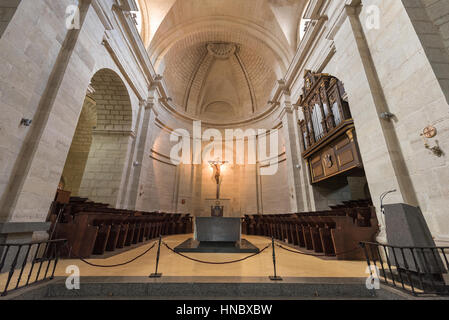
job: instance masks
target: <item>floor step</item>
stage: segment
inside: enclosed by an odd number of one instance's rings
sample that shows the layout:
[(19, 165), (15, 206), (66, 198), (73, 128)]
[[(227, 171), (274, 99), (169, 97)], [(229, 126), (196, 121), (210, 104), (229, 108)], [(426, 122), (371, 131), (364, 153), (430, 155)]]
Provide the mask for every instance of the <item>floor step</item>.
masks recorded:
[(260, 299), (404, 299), (404, 296), (396, 294), (384, 289), (378, 290), (368, 290), (365, 285), (365, 279), (359, 278), (285, 278), (281, 281), (271, 281), (267, 278), (211, 277), (164, 277), (157, 279), (152, 279), (145, 277), (81, 277), (79, 290), (67, 290), (65, 283), (65, 278), (56, 279), (43, 286), (35, 289), (29, 288), (20, 295), (16, 294), (15, 299), (109, 299), (165, 299), (169, 300), (178, 299), (245, 299), (249, 300)]

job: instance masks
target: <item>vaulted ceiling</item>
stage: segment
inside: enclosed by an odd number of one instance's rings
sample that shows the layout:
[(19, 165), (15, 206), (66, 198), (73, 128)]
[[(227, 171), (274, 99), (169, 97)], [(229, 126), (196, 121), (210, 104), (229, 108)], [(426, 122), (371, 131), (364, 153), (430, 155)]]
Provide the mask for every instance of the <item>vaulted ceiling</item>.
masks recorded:
[(157, 72), (163, 75), (174, 105), (180, 111), (202, 119), (228, 122), (248, 118), (265, 110), (270, 93), (277, 79), (281, 79), (285, 73), (297, 47), (301, 16), (307, 0), (139, 0), (142, 14), (142, 35), (152, 61)]

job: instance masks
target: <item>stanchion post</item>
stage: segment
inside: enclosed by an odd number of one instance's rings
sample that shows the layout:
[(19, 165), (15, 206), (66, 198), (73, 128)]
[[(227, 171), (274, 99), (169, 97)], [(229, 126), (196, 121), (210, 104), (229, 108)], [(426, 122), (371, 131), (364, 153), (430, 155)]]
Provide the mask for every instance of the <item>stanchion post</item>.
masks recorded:
[(158, 249), (156, 259), (156, 264), (155, 273), (153, 273), (148, 277), (153, 278), (158, 278), (162, 277), (162, 273), (158, 273), (158, 268), (160, 256), (160, 252), (162, 239), (162, 235), (161, 234), (159, 238)]
[(274, 237), (272, 237), (272, 246), (273, 260), (274, 272), (274, 276), (269, 276), (269, 279), (273, 281), (281, 281), (283, 280), (282, 277), (281, 277), (277, 275), (276, 266), (276, 261), (275, 246)]

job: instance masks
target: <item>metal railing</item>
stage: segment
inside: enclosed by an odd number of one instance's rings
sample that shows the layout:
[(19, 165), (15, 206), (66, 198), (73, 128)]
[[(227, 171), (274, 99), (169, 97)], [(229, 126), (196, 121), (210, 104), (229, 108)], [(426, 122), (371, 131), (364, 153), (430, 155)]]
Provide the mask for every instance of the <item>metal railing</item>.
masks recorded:
[(416, 296), (427, 295), (449, 295), (449, 274), (448, 276), (449, 264), (448, 260), (449, 252), (449, 247), (404, 247), (368, 242), (361, 242), (360, 244), (365, 254), (370, 274), (373, 282), (377, 279), (386, 285), (400, 289)]
[(68, 240), (62, 239), (57, 240), (51, 240), (14, 244), (0, 244), (0, 288), (1, 296), (5, 296), (10, 292), (40, 282), (53, 279), (57, 264), (59, 260), (61, 250), (66, 244)]

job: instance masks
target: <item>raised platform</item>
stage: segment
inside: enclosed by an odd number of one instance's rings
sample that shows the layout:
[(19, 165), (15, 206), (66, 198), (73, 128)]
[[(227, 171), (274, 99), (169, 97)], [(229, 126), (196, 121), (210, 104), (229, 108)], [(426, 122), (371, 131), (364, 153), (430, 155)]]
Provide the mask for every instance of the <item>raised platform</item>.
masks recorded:
[(244, 239), (240, 241), (234, 242), (218, 242), (216, 241), (212, 242), (198, 241), (192, 238), (191, 238), (177, 246), (174, 250), (177, 252), (203, 253), (258, 253), (260, 250), (250, 242)]
[(186, 299), (203, 300), (244, 299), (248, 300), (279, 299), (286, 300), (335, 299), (413, 299), (413, 297), (387, 287), (382, 286), (380, 290), (368, 290), (365, 285), (366, 278), (284, 278), (284, 281), (278, 282), (271, 281), (266, 277), (164, 277), (157, 279), (151, 279), (147, 277), (82, 277), (80, 290), (68, 290), (65, 285), (66, 277), (59, 277), (52, 281), (14, 292), (1, 300), (9, 299), (16, 300), (24, 299), (29, 300), (89, 299), (93, 300), (116, 299), (144, 299), (155, 300)]

